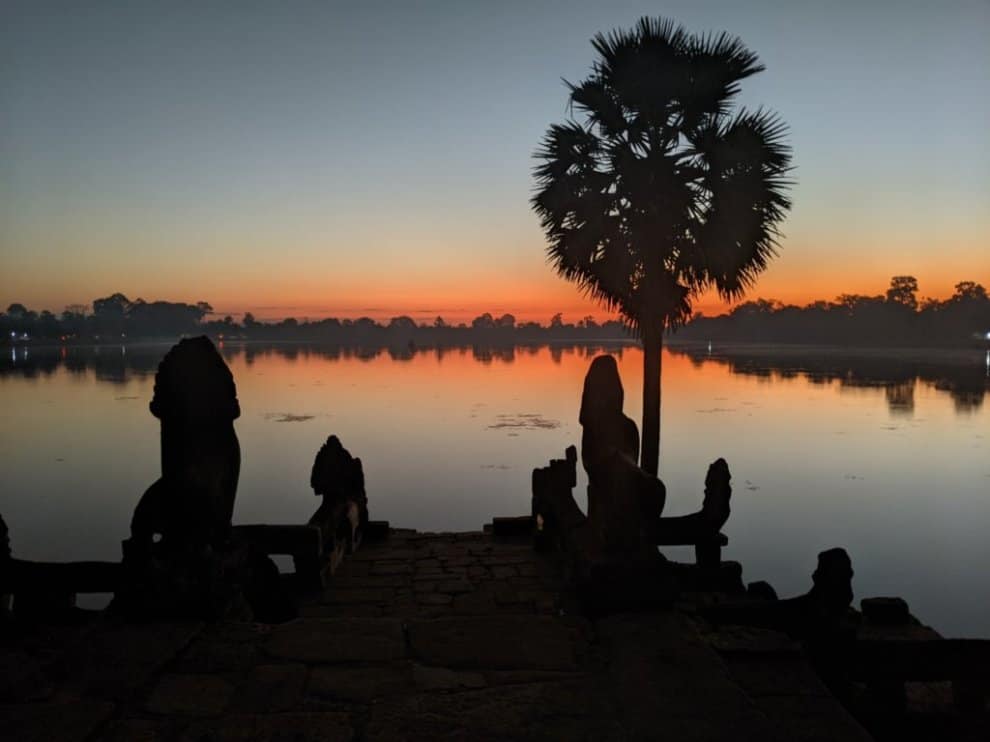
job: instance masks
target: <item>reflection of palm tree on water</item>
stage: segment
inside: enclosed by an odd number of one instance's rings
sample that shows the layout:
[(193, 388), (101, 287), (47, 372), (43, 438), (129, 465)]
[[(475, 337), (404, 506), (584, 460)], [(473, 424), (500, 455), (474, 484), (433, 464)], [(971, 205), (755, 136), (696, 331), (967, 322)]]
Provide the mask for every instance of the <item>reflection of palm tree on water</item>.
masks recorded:
[(668, 20), (643, 18), (632, 30), (597, 35), (592, 42), (598, 56), (591, 75), (579, 84), (569, 84), (571, 105), (582, 116), (550, 127), (537, 154), (537, 192), (532, 201), (548, 239), (548, 257), (558, 272), (611, 310), (618, 311), (644, 343), (642, 467), (651, 473), (658, 472), (662, 335), (689, 320), (693, 298), (711, 288), (728, 300), (740, 297), (775, 255), (779, 225), (791, 203), (785, 194), (791, 153), (784, 142), (785, 126), (769, 111), (732, 110), (731, 104), (742, 80), (763, 70), (755, 54), (727, 34), (695, 36)]

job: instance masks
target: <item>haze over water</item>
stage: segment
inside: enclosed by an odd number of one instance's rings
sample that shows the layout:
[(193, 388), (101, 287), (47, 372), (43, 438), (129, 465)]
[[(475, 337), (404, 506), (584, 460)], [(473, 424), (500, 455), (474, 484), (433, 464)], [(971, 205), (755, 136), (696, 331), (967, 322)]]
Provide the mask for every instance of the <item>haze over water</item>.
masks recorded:
[[(893, 357), (866, 352), (846, 361), (832, 350), (808, 347), (797, 350), (764, 349), (741, 356), (725, 349), (666, 350), (664, 357), (661, 474), (669, 493), (664, 515), (679, 515), (699, 508), (706, 465), (721, 455), (730, 463), (734, 491), (725, 558), (742, 561), (745, 581), (769, 580), (783, 597), (807, 590), (818, 551), (837, 545), (847, 548), (854, 562), (856, 599), (876, 595), (903, 595), (917, 616), (949, 636), (986, 636), (990, 630), (990, 605), (985, 600), (986, 528), (990, 518), (990, 382), (982, 351), (930, 352)], [(529, 513), (531, 470), (581, 440), (577, 414), (584, 373), (598, 349), (577, 347), (355, 351), (286, 345), (269, 348), (230, 345), (222, 350), (235, 378), (242, 414), (235, 424), (243, 456), (234, 522), (304, 523), (318, 504), (307, 484), (314, 454), (331, 432), (364, 461), (371, 517), (422, 530), (477, 530), (494, 516)], [(155, 368), (166, 346), (12, 350), (0, 366), (0, 460), (4, 460), (4, 511), (16, 556), (32, 559), (116, 559), (139, 495), (159, 476), (159, 424), (148, 411)], [(640, 421), (641, 350), (614, 346), (626, 391), (625, 412)], [(575, 495), (583, 507), (586, 481), (581, 470)], [(691, 559), (687, 551), (667, 550), (668, 557)]]

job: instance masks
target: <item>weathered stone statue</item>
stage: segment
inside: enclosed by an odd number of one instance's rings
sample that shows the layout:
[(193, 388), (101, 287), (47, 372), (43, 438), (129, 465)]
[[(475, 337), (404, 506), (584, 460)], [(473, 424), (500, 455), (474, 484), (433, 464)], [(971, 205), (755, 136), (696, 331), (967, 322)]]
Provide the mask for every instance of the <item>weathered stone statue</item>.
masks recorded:
[(581, 459), (589, 478), (588, 493), (588, 521), (604, 553), (632, 557), (647, 556), (655, 552), (655, 542), (652, 531), (663, 510), (666, 494), (663, 483), (639, 468), (637, 461), (639, 450), (639, 435), (635, 423), (622, 412), (624, 393), (614, 357), (602, 354), (594, 359), (585, 378), (579, 421), (583, 427)]
[(661, 518), (657, 523), (656, 532), (658, 543), (701, 543), (716, 537), (730, 516), (731, 476), (726, 460), (719, 458), (709, 466), (705, 480), (704, 496), (701, 511), (682, 516)]
[(9, 584), (10, 580), (11, 552), (8, 527), (0, 515), (0, 622), (10, 615), (11, 601), (10, 588)]
[(70, 562), (39, 562), (15, 558), (12, 553), (7, 525), (0, 516), (0, 626), (9, 619), (26, 626), (40, 622), (53, 623), (73, 623), (85, 621), (91, 613), (76, 607), (76, 591), (105, 592), (115, 589), (120, 573), (120, 564), (92, 561)]
[(240, 466), (240, 448), (232, 423), (241, 414), (231, 371), (210, 340), (204, 336), (183, 340), (170, 350), (159, 365), (150, 412), (161, 421), (161, 478), (148, 489), (137, 506), (131, 524), (132, 540), (148, 543), (158, 534), (164, 544), (219, 545), (228, 540)]
[(323, 533), (325, 543), (339, 543), (345, 551), (351, 551), (360, 543), (361, 534), (368, 521), (367, 499), (363, 469), (360, 458), (355, 458), (342, 445), (336, 435), (331, 435), (317, 453), (311, 473), (310, 483), (315, 495), (323, 497), (322, 504), (310, 522), (319, 525), (325, 531), (332, 526), (333, 531)]
[(816, 641), (830, 641), (852, 632), (848, 622), (853, 595), (852, 584), (853, 571), (850, 558), (843, 548), (833, 548), (819, 553), (816, 568), (812, 576), (813, 585), (806, 594), (783, 600), (777, 600), (774, 591), (767, 585), (762, 585), (756, 590), (751, 590), (750, 595), (759, 599), (711, 608), (711, 617), (720, 622), (764, 627), (785, 632), (794, 637)]
[[(142, 616), (189, 615), (212, 617), (246, 610), (242, 587), (251, 580), (253, 562), (246, 546), (230, 544), (231, 521), (240, 467), (240, 450), (232, 422), (241, 414), (231, 372), (211, 341), (206, 336), (182, 340), (165, 355), (158, 368), (150, 410), (161, 422), (161, 477), (144, 493), (135, 510), (131, 525), (131, 538), (124, 542), (124, 583), (116, 594), (115, 607), (126, 614)], [(275, 566), (257, 563), (253, 572), (261, 575)]]
[(836, 630), (846, 617), (854, 596), (852, 585), (852, 579), (854, 575), (850, 558), (843, 548), (833, 548), (819, 553), (817, 566), (812, 576), (813, 586), (806, 595), (782, 603), (792, 605), (805, 632), (819, 633)]
[(573, 535), (586, 525), (588, 519), (574, 500), (572, 491), (576, 483), (577, 450), (573, 445), (566, 448), (565, 458), (551, 460), (548, 466), (534, 469), (532, 473), (532, 516), (535, 528), (534, 543), (537, 549), (544, 551), (568, 552), (574, 550)]
[(635, 463), (639, 454), (639, 438), (638, 429), (634, 421), (623, 413), (624, 392), (615, 359), (612, 355), (600, 355), (593, 360), (585, 377), (578, 422), (582, 425), (582, 437), (581, 454), (582, 464), (590, 477), (599, 478), (608, 474), (604, 470), (613, 454), (618, 453)]

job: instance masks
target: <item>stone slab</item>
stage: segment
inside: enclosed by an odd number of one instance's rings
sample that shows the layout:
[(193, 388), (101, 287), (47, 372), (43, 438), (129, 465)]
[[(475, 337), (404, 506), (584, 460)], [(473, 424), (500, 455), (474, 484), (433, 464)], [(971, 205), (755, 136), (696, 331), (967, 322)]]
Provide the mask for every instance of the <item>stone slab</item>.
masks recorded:
[(785, 634), (767, 629), (741, 626), (726, 625), (720, 627), (718, 631), (705, 635), (710, 645), (720, 653), (725, 654), (755, 654), (764, 655), (768, 654), (799, 655), (801, 651), (799, 644)]
[(368, 702), (376, 699), (409, 691), (412, 685), (411, 674), (407, 666), (378, 666), (374, 667), (317, 667), (312, 669), (306, 693), (307, 704), (326, 702)]
[(190, 673), (232, 673), (243, 672), (256, 665), (264, 662), (264, 657), (261, 653), (260, 646), (270, 633), (271, 627), (263, 624), (234, 622), (222, 622), (208, 627), (198, 635), (182, 653), (171, 669), (177, 672)]
[(6, 647), (0, 647), (0, 703), (40, 701), (50, 696), (53, 690), (52, 685), (43, 672), (38, 661), (25, 652)]
[(394, 589), (381, 587), (334, 588), (332, 582), (325, 602), (330, 604), (351, 603), (370, 603), (377, 604), (386, 602), (394, 596)]
[(203, 628), (202, 623), (168, 623), (130, 624), (108, 621), (97, 626), (66, 655), (62, 664), (66, 671), (65, 688), (83, 694), (113, 701), (129, 699), (151, 679), (154, 674), (177, 656)]
[(231, 683), (219, 675), (173, 674), (165, 674), (158, 682), (145, 703), (145, 710), (151, 713), (164, 716), (218, 716), (225, 710), (233, 694), (234, 689)]
[(591, 683), (583, 680), (555, 683), (541, 683), (445, 693), (429, 693), (394, 699), (372, 706), (369, 721), (364, 738), (368, 742), (436, 740), (554, 740), (608, 742), (628, 739), (618, 722), (612, 702)]
[(351, 742), (355, 737), (354, 729), (349, 715), (345, 713), (329, 712), (293, 712), (287, 713), (259, 715), (249, 714), (234, 715), (192, 725), (180, 736), (180, 742)]
[(736, 657), (728, 659), (727, 663), (732, 679), (739, 684), (748, 695), (755, 699), (764, 696), (814, 696), (827, 697), (831, 695), (806, 660), (799, 655), (791, 658), (775, 656), (761, 657), (756, 656)]
[(264, 713), (288, 711), (299, 707), (308, 674), (308, 668), (304, 664), (288, 663), (287, 664), (261, 665), (252, 669), (242, 684), (238, 687), (231, 705), (234, 710), (245, 712)]
[(780, 731), (781, 738), (792, 742), (831, 742), (835, 740), (846, 742), (871, 742), (872, 738), (833, 697), (812, 697), (791, 695), (789, 696), (766, 696), (758, 700), (759, 707), (775, 724)]
[(401, 620), (385, 618), (303, 618), (284, 624), (274, 629), (264, 648), (270, 656), (281, 659), (307, 663), (368, 662), (392, 661), (405, 657), (405, 646)]
[(459, 690), (484, 687), (487, 683), (483, 675), (477, 672), (454, 671), (445, 668), (413, 664), (413, 679), (417, 690), (426, 691), (445, 690), (443, 691)]
[(729, 676), (728, 670), (715, 652), (700, 637), (692, 624), (683, 615), (667, 612), (618, 615), (599, 620), (595, 625), (603, 650), (609, 658), (608, 671), (609, 687), (620, 702), (622, 723), (633, 739), (659, 739), (669, 733), (668, 739), (700, 740), (705, 739), (776, 739), (773, 727), (752, 701)]
[(110, 717), (114, 709), (112, 703), (90, 700), (59, 703), (35, 703), (0, 706), (0, 737), (5, 740), (20, 742), (84, 742), (100, 724)]
[(569, 670), (577, 668), (580, 639), (578, 632), (555, 618), (543, 616), (519, 615), (462, 617), (410, 622), (409, 627), (410, 646), (413, 654), (425, 664), (455, 668), (519, 669)]
[(176, 723), (171, 720), (153, 719), (121, 719), (108, 722), (97, 737), (95, 742), (164, 742), (174, 739), (176, 727)]

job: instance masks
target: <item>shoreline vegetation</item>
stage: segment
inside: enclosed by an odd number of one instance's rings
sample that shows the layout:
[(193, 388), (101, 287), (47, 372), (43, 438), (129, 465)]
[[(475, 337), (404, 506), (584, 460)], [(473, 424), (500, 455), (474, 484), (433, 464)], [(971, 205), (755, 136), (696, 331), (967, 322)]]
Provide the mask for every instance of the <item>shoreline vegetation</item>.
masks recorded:
[[(484, 345), (500, 346), (558, 342), (595, 343), (631, 342), (637, 339), (624, 323), (615, 319), (599, 323), (591, 316), (567, 323), (559, 312), (545, 325), (532, 321), (518, 322), (513, 315), (483, 313), (468, 323), (450, 324), (439, 315), (430, 323), (418, 322), (405, 314), (381, 322), (371, 318), (259, 321), (249, 311), (238, 321), (229, 315), (218, 319), (208, 303), (131, 300), (121, 293), (94, 300), (91, 306), (71, 305), (58, 316), (47, 310), (38, 312), (16, 302), (0, 313), (0, 337), (5, 345), (42, 344), (127, 344), (144, 341), (174, 342), (177, 337), (204, 334), (221, 340), (324, 343), (350, 346), (391, 347), (406, 345), (421, 347)], [(853, 347), (985, 347), (990, 340), (990, 296), (981, 284), (966, 280), (957, 284), (953, 295), (945, 300), (917, 299), (917, 281), (909, 276), (894, 277), (886, 293), (873, 296), (842, 294), (833, 301), (815, 301), (804, 306), (786, 305), (775, 300), (759, 299), (739, 304), (728, 313), (713, 317), (697, 313), (678, 329), (668, 333), (667, 343), (743, 343)]]

